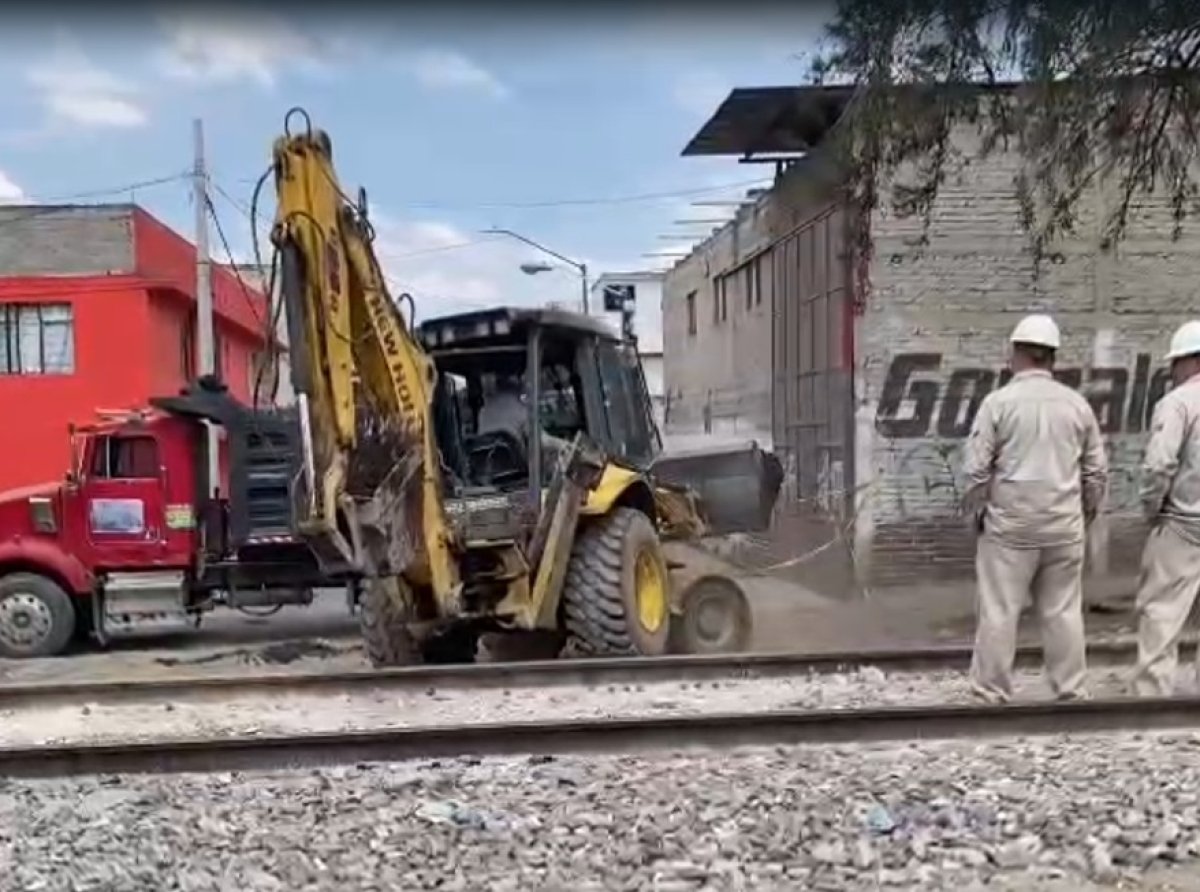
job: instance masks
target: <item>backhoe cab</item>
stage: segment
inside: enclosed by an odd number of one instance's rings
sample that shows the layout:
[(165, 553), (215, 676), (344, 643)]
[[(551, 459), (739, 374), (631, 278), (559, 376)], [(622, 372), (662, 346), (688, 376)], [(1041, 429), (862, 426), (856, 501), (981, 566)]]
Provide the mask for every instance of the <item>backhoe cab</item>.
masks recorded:
[(278, 248), (298, 413), (299, 471), (291, 494), (293, 526), (330, 578), (348, 578), (358, 604), (366, 649), (374, 664), (473, 658), (480, 633), (497, 632), (582, 654), (661, 654), (675, 648), (732, 650), (745, 645), (749, 611), (739, 588), (723, 575), (671, 557), (665, 543), (709, 534), (766, 528), (781, 481), (778, 462), (757, 448), (672, 458), (663, 457), (637, 352), (598, 320), (561, 311), (499, 308), (426, 321), (415, 331), (388, 292), (373, 247), (364, 194), (351, 203), (337, 182), (328, 135), (311, 129), (278, 140), (273, 150), (277, 208), (273, 240)]

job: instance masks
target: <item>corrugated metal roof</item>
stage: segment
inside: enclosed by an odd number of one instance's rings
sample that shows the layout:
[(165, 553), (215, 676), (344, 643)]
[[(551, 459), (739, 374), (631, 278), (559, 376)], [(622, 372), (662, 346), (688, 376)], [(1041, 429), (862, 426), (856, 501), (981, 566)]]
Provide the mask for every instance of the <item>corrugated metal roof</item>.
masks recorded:
[(854, 91), (853, 86), (787, 86), (785, 87), (735, 88), (682, 151), (684, 156), (707, 155), (732, 155), (745, 156), (764, 153), (792, 153), (809, 151), (817, 145), (842, 114)]

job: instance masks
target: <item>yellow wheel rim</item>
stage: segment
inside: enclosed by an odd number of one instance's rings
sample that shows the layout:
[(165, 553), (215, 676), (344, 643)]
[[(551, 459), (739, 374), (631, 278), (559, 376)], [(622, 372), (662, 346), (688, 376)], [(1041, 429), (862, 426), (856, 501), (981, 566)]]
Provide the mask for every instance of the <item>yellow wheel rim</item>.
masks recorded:
[(641, 625), (649, 632), (657, 632), (665, 622), (667, 611), (667, 601), (666, 580), (660, 563), (652, 552), (644, 551), (638, 557), (635, 566), (635, 592), (638, 619)]

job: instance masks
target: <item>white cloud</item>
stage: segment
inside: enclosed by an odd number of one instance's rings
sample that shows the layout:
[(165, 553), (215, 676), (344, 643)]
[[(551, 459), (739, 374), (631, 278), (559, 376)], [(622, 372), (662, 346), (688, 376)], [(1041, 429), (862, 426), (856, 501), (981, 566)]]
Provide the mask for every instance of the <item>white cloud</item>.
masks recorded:
[(435, 49), (419, 53), (411, 60), (411, 71), (420, 84), (430, 89), (454, 89), (477, 90), (498, 98), (509, 96), (509, 90), (494, 74), (460, 53), (454, 51)]
[(28, 199), (23, 189), (7, 175), (4, 171), (0, 170), (0, 204), (13, 203), (18, 203)]
[[(539, 306), (555, 300), (573, 308), (579, 304), (580, 283), (577, 271), (566, 266), (532, 276), (519, 270), (522, 263), (553, 260), (510, 238), (467, 231), (441, 221), (401, 219), (377, 210), (371, 216), (378, 237), (374, 246), (394, 294), (408, 290), (415, 298), (419, 317), (448, 314), (498, 305)], [(570, 246), (556, 246), (569, 254)]]
[(688, 113), (707, 118), (713, 114), (719, 105), (728, 95), (733, 86), (731, 82), (717, 72), (706, 70), (692, 70), (679, 75), (675, 80), (671, 89), (671, 96), (676, 105)]
[(200, 17), (184, 15), (165, 16), (161, 23), (168, 36), (168, 45), (159, 52), (160, 67), (170, 77), (187, 82), (226, 84), (249, 80), (267, 89), (275, 85), (280, 72), (286, 68), (302, 68), (312, 72), (325, 71), (321, 48), (315, 40), (275, 16), (242, 14), (225, 11), (218, 16)]
[(148, 122), (148, 114), (139, 101), (139, 91), (136, 85), (92, 63), (81, 51), (66, 44), (61, 44), (52, 54), (26, 70), (25, 79), (39, 94), (52, 121), (92, 128), (138, 128)]

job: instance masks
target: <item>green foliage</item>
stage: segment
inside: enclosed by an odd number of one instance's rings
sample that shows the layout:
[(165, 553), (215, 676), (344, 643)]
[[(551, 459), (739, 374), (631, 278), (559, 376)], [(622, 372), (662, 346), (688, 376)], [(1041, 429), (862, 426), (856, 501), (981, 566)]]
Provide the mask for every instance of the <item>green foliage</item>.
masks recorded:
[(927, 233), (932, 204), (956, 157), (951, 128), (965, 124), (978, 128), (985, 158), (998, 148), (1018, 148), (1023, 164), (1014, 184), (1033, 255), (1039, 262), (1053, 240), (1075, 230), (1083, 198), (1102, 182), (1109, 198), (1102, 215), (1102, 243), (1110, 248), (1124, 236), (1135, 197), (1154, 191), (1169, 195), (1178, 239), (1184, 221), (1197, 210), (1197, 116), (1200, 111), (1200, 4), (1194, 0), (840, 0), (827, 33), (828, 48), (812, 66), (814, 83), (852, 83), (856, 88), (840, 133), (840, 155), (847, 160), (853, 197), (863, 215), (880, 206), (876, 183), (904, 168), (903, 182), (888, 196), (897, 214), (923, 214)]

